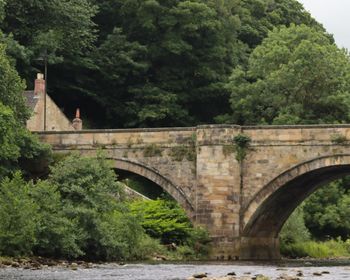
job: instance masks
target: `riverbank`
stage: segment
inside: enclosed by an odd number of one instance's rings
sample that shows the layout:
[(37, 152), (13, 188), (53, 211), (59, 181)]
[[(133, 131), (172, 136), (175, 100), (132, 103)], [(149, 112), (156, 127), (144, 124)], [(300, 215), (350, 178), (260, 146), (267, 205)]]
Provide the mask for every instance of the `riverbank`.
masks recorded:
[(95, 263), (82, 261), (78, 261), (58, 260), (40, 257), (29, 257), (31, 258), (26, 257), (20, 258), (0, 257), (0, 268), (16, 268), (23, 269), (38, 270), (50, 267), (64, 268), (67, 269), (76, 270), (79, 268), (83, 269), (96, 268), (103, 263)]
[(55, 267), (59, 268), (76, 270), (77, 269), (86, 269), (97, 268), (103, 266), (110, 265), (123, 267), (137, 264), (150, 265), (189, 265), (193, 266), (202, 265), (227, 265), (250, 266), (259, 265), (264, 266), (273, 265), (282, 269), (285, 267), (305, 267), (348, 266), (350, 267), (350, 258), (329, 258), (319, 259), (311, 258), (289, 259), (284, 258), (284, 259), (272, 261), (228, 261), (224, 262), (212, 261), (203, 261), (194, 260), (190, 261), (186, 260), (167, 260), (159, 258), (151, 260), (124, 262), (104, 262), (100, 261), (96, 262), (89, 262), (81, 260), (63, 260), (40, 257), (23, 257), (19, 258), (5, 257), (0, 257), (0, 268), (15, 268), (36, 270), (43, 269), (50, 267)]
[[(11, 279), (22, 280), (88, 280), (104, 279), (105, 280), (171, 280), (186, 280), (190, 278), (195, 274), (206, 273), (207, 280), (225, 280), (229, 277), (236, 280), (245, 280), (256, 279), (258, 275), (264, 276), (271, 280), (283, 279), (284, 276), (298, 277), (297, 275), (300, 271), (304, 276), (298, 278), (311, 280), (315, 279), (326, 280), (335, 280), (350, 279), (350, 266), (346, 265), (338, 266), (338, 262), (327, 266), (312, 266), (312, 264), (306, 264), (306, 266), (295, 266), (295, 263), (290, 264), (286, 263), (281, 266), (277, 264), (258, 264), (250, 262), (218, 263), (197, 263), (177, 264), (134, 264), (130, 263), (121, 265), (116, 263), (101, 264), (97, 264), (92, 268), (86, 269), (81, 266), (74, 270), (69, 268), (52, 266), (44, 267), (41, 269), (6, 268), (0, 269), (0, 280), (7, 280)], [(321, 273), (326, 271), (329, 273)]]

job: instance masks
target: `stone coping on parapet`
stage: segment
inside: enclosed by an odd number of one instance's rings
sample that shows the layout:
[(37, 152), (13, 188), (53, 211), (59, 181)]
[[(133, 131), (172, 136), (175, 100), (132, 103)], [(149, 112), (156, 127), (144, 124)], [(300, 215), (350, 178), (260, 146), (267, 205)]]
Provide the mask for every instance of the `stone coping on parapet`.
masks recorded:
[(142, 132), (155, 132), (178, 131), (195, 131), (198, 129), (230, 129), (253, 130), (257, 130), (262, 129), (266, 130), (271, 129), (308, 129), (331, 128), (350, 128), (350, 124), (325, 124), (303, 125), (266, 125), (250, 126), (246, 126), (223, 124), (211, 124), (207, 125), (201, 125), (194, 127), (175, 127), (153, 128), (139, 128), (117, 129), (89, 129), (77, 131), (33, 131), (33, 133), (44, 134), (62, 134), (73, 133), (77, 134), (100, 133), (119, 133)]
[(62, 131), (32, 131), (33, 133), (46, 134), (63, 134), (72, 133), (78, 134), (99, 133), (116, 133), (145, 132), (156, 132), (177, 131), (187, 131), (191, 132), (196, 130), (196, 127), (168, 127), (166, 128), (140, 128), (118, 129), (88, 129), (84, 130)]
[(242, 129), (243, 130), (264, 129), (309, 129), (326, 128), (350, 128), (350, 124), (321, 124), (299, 125), (253, 125), (245, 126), (225, 124), (214, 124), (210, 125), (200, 125), (194, 128), (199, 129), (220, 128)]

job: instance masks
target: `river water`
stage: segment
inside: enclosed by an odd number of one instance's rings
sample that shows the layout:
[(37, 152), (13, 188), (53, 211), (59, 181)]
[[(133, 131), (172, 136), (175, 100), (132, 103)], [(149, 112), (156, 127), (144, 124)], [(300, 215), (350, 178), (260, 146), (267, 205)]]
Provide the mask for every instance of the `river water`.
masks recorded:
[[(350, 280), (350, 261), (323, 263), (312, 263), (305, 261), (301, 262), (292, 262), (273, 264), (235, 263), (206, 263), (184, 264), (128, 264), (124, 265), (112, 264), (104, 264), (91, 269), (78, 268), (78, 270), (71, 270), (66, 268), (50, 267), (39, 270), (34, 270), (16, 269), (10, 268), (0, 269), (0, 280), (10, 280), (14, 279), (19, 280), (184, 280), (196, 273), (201, 273), (206, 272), (210, 276), (215, 277), (224, 276), (231, 272), (235, 272), (237, 276), (262, 274), (276, 280), (282, 274), (286, 274), (291, 276), (296, 275), (298, 271), (302, 271), (305, 276), (300, 279), (345, 280)], [(325, 272), (330, 272), (321, 276), (312, 275), (316, 272)]]

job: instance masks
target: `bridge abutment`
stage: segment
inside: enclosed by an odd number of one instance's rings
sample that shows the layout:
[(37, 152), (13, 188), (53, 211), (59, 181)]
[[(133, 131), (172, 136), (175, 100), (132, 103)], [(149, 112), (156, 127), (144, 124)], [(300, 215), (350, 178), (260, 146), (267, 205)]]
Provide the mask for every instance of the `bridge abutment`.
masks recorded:
[(241, 237), (240, 243), (239, 256), (239, 260), (277, 260), (281, 258), (280, 251), (280, 245), (279, 238), (267, 237)]

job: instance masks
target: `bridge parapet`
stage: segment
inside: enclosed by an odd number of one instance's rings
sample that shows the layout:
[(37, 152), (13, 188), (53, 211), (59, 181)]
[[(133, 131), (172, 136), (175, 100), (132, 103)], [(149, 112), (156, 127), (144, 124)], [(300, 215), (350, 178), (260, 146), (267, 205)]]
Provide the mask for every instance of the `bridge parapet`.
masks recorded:
[(175, 128), (169, 129), (165, 128), (163, 129), (129, 129), (107, 130), (90, 130), (72, 131), (50, 132), (39, 132), (40, 138), (47, 143), (51, 144), (54, 148), (66, 146), (67, 148), (77, 146), (88, 146), (92, 147), (97, 146), (124, 146), (128, 147), (136, 145), (158, 144), (167, 145), (180, 143), (184, 143), (188, 139), (192, 137), (193, 133), (195, 133), (195, 128)]

